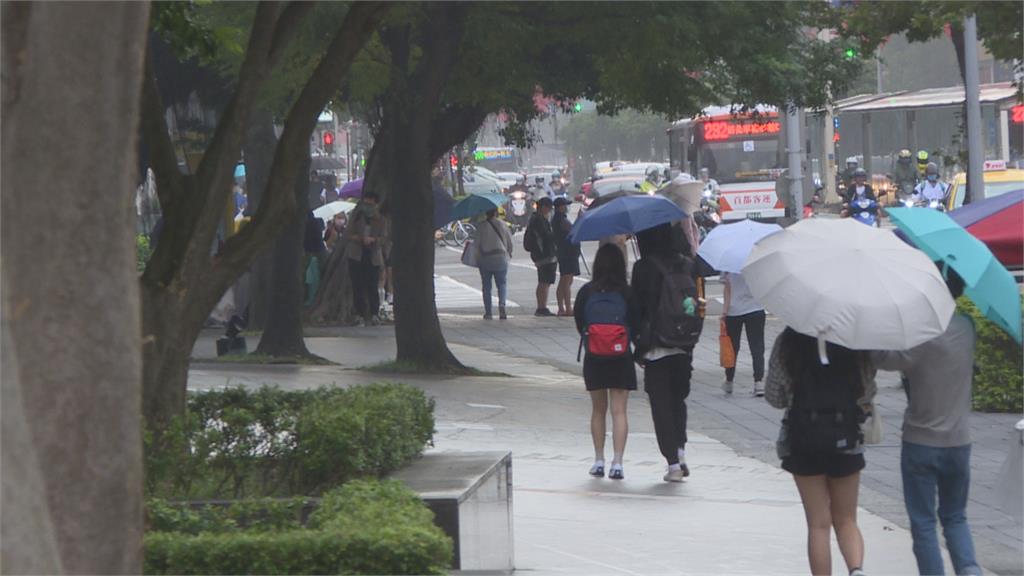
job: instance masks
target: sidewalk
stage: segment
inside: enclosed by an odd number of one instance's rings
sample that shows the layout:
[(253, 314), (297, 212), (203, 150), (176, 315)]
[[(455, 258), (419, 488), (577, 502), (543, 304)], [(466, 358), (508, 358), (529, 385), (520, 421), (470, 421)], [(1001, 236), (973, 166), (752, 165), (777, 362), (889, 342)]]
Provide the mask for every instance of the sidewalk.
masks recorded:
[[(307, 338), (309, 349), (341, 365), (301, 367), (195, 364), (190, 375), (190, 388), (273, 383), (289, 388), (333, 384), (345, 386), (380, 380), (402, 381), (423, 389), (437, 401), (435, 450), (512, 450), (513, 460), (516, 570), (537, 574), (806, 574), (804, 514), (791, 477), (771, 464), (738, 454), (734, 449), (701, 433), (705, 428), (695, 424), (687, 457), (693, 474), (686, 484), (668, 484), (660, 480), (665, 468), (655, 442), (646, 396), (632, 394), (629, 411), (631, 429), (625, 464), (626, 480), (619, 482), (586, 476), (593, 452), (589, 435), (589, 405), (579, 376), (548, 364), (453, 343), (454, 353), (469, 365), (518, 375), (513, 378), (449, 378), (414, 375), (383, 376), (352, 369), (390, 359), (394, 353), (393, 333), (388, 329), (356, 328), (329, 331), (335, 336)], [(862, 510), (860, 521), (866, 544), (865, 568), (869, 574), (915, 574), (909, 533), (879, 516)], [(832, 554), (836, 574), (846, 574), (837, 548)], [(214, 345), (208, 336), (200, 341), (198, 349)]]
[[(724, 375), (718, 364), (718, 318), (709, 316), (705, 325), (705, 334), (695, 352), (694, 370), (689, 405), (690, 429), (715, 438), (739, 453), (776, 467), (780, 464), (773, 450), (782, 414), (760, 398), (751, 398), (752, 370), (746, 340), (741, 343), (734, 396), (726, 397), (719, 388)], [(1021, 417), (1017, 414), (990, 414), (975, 412), (971, 415), (972, 453), (971, 489), (968, 515), (979, 561), (986, 569), (999, 574), (1024, 574), (1024, 527), (1004, 510), (996, 490), (999, 471), (1006, 459), (1012, 439), (1013, 426)], [(581, 374), (581, 367), (575, 361), (578, 338), (571, 320), (518, 317), (494, 327), (467, 314), (446, 314), (441, 319), (448, 341), (468, 343), (549, 363), (576, 374)], [(879, 391), (876, 402), (883, 419), (884, 435), (882, 444), (867, 447), (867, 467), (862, 475), (860, 506), (906, 529), (909, 525), (903, 501), (899, 462), (902, 416), (907, 401), (894, 373), (878, 372)], [(781, 321), (770, 316), (766, 328), (767, 351), (784, 327)]]

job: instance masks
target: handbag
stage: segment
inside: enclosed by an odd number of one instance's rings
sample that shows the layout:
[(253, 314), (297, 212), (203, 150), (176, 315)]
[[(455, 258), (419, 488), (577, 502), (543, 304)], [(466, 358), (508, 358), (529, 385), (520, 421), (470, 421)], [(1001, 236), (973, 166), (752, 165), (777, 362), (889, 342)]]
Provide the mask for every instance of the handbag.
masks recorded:
[(877, 444), (881, 443), (883, 435), (881, 417), (874, 402), (872, 400), (870, 411), (865, 421), (862, 425), (862, 431), (865, 444)]
[(735, 368), (736, 362), (736, 354), (731, 340), (728, 335), (724, 318), (720, 322), (720, 334), (719, 338), (720, 350), (720, 365), (724, 368)]
[(467, 239), (465, 242), (463, 251), (461, 257), (461, 261), (464, 265), (476, 268), (479, 266), (477, 254), (473, 240)]

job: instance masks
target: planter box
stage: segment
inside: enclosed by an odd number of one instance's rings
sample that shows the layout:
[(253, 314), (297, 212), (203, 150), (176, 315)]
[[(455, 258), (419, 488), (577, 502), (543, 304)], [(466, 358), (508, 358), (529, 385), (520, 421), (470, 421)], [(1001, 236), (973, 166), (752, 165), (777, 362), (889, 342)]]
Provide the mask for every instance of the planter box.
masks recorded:
[(512, 500), (512, 461), (510, 452), (456, 452), (427, 454), (390, 477), (401, 481), (420, 496), (435, 514), (435, 523), (451, 537), (454, 543), (453, 568), (461, 571), (511, 572), (514, 568)]

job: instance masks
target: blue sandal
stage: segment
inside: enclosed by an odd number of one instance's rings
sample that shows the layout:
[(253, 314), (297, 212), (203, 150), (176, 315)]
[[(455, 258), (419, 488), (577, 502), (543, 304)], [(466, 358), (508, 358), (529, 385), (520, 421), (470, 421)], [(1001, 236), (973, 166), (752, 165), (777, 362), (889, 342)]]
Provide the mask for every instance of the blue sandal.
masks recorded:
[(590, 476), (602, 478), (605, 476), (604, 466), (600, 464), (594, 464), (591, 468), (589, 472)]
[(608, 476), (609, 479), (620, 480), (624, 479), (624, 475), (622, 467), (613, 466), (609, 471)]

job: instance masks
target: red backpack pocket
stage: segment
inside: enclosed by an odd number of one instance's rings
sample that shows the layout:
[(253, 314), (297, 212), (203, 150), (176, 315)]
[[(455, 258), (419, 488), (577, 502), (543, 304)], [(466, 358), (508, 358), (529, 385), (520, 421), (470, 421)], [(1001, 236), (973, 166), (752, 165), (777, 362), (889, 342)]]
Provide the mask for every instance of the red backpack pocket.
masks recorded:
[(620, 324), (590, 324), (586, 333), (587, 349), (591, 355), (603, 357), (615, 357), (625, 355), (629, 349), (629, 341), (628, 332), (625, 326)]

